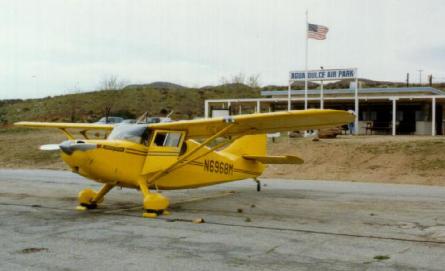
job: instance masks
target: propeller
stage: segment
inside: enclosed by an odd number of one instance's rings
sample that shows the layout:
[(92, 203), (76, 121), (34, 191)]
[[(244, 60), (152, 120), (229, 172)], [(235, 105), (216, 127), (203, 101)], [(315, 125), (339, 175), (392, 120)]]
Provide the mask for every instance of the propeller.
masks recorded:
[(59, 144), (44, 144), (46, 145), (42, 145), (38, 148), (41, 150), (45, 151), (49, 151), (60, 150), (60, 148)]
[(41, 150), (48, 151), (60, 150), (69, 155), (70, 155), (75, 151), (86, 151), (97, 148), (97, 144), (85, 143), (84, 141), (78, 140), (76, 141), (65, 141), (59, 144), (48, 144), (42, 145), (38, 148)]

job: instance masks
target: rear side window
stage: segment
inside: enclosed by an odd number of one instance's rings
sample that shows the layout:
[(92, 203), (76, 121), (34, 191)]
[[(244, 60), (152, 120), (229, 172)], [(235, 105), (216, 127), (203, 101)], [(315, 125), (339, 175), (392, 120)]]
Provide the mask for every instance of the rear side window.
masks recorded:
[(178, 147), (181, 139), (181, 133), (179, 132), (158, 132), (153, 142), (156, 146), (167, 147)]

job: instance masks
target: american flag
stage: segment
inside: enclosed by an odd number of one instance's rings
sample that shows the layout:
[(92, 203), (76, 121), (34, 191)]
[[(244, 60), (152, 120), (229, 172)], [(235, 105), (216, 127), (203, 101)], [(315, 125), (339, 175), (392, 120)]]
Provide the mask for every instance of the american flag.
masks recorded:
[(319, 25), (313, 24), (308, 24), (308, 28), (307, 30), (308, 38), (316, 39), (318, 40), (322, 40), (326, 39), (326, 35), (329, 30), (326, 26)]

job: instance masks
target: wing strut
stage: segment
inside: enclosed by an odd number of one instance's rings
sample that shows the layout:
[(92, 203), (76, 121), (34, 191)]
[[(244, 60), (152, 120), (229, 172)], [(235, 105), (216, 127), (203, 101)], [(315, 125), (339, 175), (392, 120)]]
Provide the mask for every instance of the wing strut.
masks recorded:
[(73, 135), (64, 128), (59, 128), (65, 135), (69, 140), (73, 140), (75, 139)]
[(84, 138), (88, 140), (89, 139), (87, 134), (87, 130), (83, 130), (79, 132), (81, 133), (80, 134), (84, 136)]

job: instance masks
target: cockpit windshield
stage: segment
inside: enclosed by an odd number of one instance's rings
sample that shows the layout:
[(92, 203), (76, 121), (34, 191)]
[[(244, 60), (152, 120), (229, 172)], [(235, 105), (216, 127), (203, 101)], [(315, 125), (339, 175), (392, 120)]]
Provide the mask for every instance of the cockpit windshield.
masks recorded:
[(146, 141), (148, 137), (148, 130), (147, 125), (143, 125), (129, 124), (128, 125), (122, 124), (123, 125), (119, 125), (115, 126), (111, 133), (109, 135), (107, 139), (110, 140), (125, 140), (140, 144), (144, 144)]

